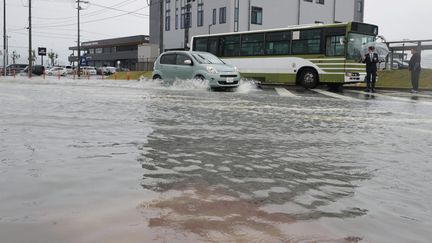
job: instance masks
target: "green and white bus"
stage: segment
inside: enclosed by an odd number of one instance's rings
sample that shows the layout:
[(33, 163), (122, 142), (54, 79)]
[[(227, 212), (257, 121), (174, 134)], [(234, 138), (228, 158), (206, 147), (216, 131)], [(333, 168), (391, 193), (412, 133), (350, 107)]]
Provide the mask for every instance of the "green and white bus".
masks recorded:
[(191, 48), (195, 51), (204, 51), (212, 53), (219, 57), (225, 62), (238, 68), (243, 78), (254, 79), (265, 83), (297, 84), (309, 88), (314, 88), (319, 84), (326, 84), (332, 86), (338, 86), (349, 83), (363, 82), (366, 74), (364, 64), (358, 63), (361, 58), (360, 50), (364, 44), (375, 41), (378, 34), (378, 26), (369, 24), (354, 22), (346, 23), (302, 25), (276, 29), (205, 35), (193, 36), (191, 42)]

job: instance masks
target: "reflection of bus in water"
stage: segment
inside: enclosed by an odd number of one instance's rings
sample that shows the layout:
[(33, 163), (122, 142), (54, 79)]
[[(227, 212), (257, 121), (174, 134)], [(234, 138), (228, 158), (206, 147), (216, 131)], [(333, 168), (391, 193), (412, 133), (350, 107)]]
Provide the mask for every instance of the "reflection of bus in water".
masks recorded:
[(320, 84), (326, 84), (334, 86), (350, 83), (362, 82), (366, 74), (364, 64), (358, 63), (361, 58), (360, 50), (365, 43), (375, 41), (378, 31), (378, 26), (354, 22), (346, 23), (305, 25), (276, 29), (196, 36), (192, 37), (191, 46), (193, 51), (206, 51), (214, 54), (226, 62), (237, 67), (244, 78), (255, 79), (267, 83), (299, 84), (307, 88), (313, 88)]

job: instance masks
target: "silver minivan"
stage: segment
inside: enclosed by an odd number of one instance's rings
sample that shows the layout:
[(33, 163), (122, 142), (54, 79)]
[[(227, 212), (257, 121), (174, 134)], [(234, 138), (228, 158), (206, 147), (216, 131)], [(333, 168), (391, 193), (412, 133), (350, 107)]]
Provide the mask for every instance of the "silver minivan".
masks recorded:
[(160, 79), (166, 81), (181, 79), (181, 80), (192, 79), (208, 80), (210, 88), (214, 89), (218, 88), (225, 89), (239, 87), (240, 75), (236, 67), (230, 65), (223, 62), (222, 60), (210, 53), (205, 52), (185, 51), (169, 51), (161, 54), (157, 59), (154, 66), (154, 70), (152, 75), (153, 79)]

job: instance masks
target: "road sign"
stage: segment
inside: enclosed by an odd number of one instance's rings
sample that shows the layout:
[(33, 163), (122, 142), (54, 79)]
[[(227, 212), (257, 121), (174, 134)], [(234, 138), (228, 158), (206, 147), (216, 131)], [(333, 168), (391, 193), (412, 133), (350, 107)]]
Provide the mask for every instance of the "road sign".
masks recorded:
[(84, 57), (84, 56), (80, 58), (80, 66), (88, 66), (88, 62), (87, 57)]
[(38, 55), (41, 56), (46, 56), (47, 52), (47, 48), (43, 47), (39, 47), (38, 50)]

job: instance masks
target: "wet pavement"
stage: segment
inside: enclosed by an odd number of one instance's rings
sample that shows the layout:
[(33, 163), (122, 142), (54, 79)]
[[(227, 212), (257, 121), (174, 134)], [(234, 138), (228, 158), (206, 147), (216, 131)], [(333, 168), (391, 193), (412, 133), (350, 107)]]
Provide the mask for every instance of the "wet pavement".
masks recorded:
[(334, 93), (324, 89), (313, 91), (286, 87), (258, 89), (246, 82), (235, 92), (210, 92), (202, 82), (183, 81), (167, 87), (153, 81), (51, 80), (34, 79), (6, 80), (0, 81), (0, 242), (277, 242), (429, 242), (432, 237), (431, 175), (432, 93), (426, 92), (414, 96), (406, 92), (383, 90), (374, 95), (355, 90)]

